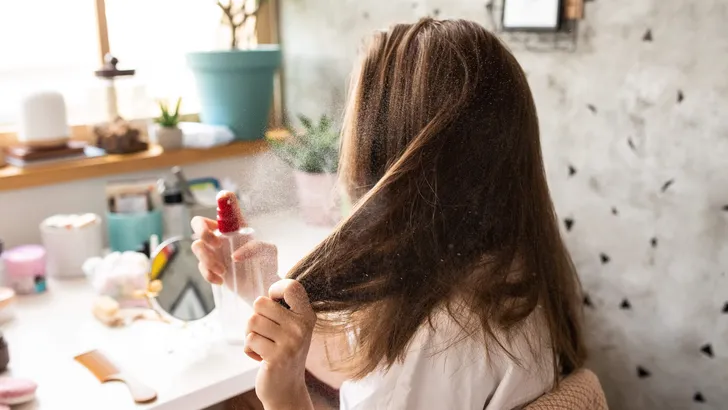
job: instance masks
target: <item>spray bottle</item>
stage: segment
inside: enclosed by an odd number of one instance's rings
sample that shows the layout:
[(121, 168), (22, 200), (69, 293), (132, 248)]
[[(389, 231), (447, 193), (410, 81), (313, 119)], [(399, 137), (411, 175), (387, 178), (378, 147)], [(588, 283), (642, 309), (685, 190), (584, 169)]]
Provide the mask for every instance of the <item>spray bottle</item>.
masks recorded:
[(235, 194), (229, 191), (221, 191), (217, 196), (217, 217), (218, 229), (215, 234), (222, 239), (220, 250), (225, 266), (222, 285), (213, 285), (213, 295), (220, 320), (224, 337), (229, 343), (238, 344), (244, 343), (246, 330), (246, 325), (251, 309), (245, 301), (252, 302), (257, 296), (265, 294), (264, 284), (262, 279), (258, 261), (254, 259), (237, 262), (232, 259), (232, 255), (235, 251), (253, 238), (254, 230), (246, 226)]

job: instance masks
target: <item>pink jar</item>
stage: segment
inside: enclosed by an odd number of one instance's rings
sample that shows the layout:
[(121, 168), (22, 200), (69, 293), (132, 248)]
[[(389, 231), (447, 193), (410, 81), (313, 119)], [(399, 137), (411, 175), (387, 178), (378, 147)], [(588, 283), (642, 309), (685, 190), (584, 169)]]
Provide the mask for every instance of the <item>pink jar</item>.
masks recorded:
[(5, 275), (4, 279), (5, 285), (11, 288), (18, 294), (26, 294), (41, 293), (46, 290), (46, 253), (43, 247), (39, 245), (26, 245), (16, 247), (6, 251), (1, 255), (5, 265)]

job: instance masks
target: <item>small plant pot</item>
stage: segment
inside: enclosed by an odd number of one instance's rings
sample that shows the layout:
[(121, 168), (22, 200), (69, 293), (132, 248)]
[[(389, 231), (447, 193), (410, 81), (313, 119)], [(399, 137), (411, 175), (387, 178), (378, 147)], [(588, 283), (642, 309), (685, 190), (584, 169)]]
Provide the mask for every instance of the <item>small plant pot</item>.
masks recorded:
[(156, 126), (154, 129), (153, 138), (153, 142), (161, 146), (165, 151), (169, 151), (181, 149), (183, 146), (183, 135), (181, 130), (176, 127), (168, 127)]
[(335, 174), (323, 173), (308, 173), (296, 170), (294, 173), (297, 189), (300, 213), (306, 223), (318, 226), (333, 226), (339, 221), (341, 216), (340, 209), (337, 203), (336, 178)]

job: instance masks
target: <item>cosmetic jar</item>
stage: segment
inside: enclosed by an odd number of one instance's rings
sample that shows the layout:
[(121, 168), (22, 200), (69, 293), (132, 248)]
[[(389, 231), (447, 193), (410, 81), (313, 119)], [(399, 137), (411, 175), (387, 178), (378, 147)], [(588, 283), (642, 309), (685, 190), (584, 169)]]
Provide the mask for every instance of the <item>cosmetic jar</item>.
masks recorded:
[(58, 278), (84, 277), (82, 267), (84, 262), (91, 257), (97, 257), (103, 255), (103, 235), (100, 216), (91, 213), (79, 215), (55, 215), (44, 220), (40, 225), (42, 241), (46, 251), (48, 276)]
[(26, 294), (41, 293), (46, 290), (46, 251), (41, 245), (25, 245), (13, 248), (4, 252), (1, 257), (5, 265), (6, 270), (4, 280), (5, 285), (13, 289), (16, 294)]

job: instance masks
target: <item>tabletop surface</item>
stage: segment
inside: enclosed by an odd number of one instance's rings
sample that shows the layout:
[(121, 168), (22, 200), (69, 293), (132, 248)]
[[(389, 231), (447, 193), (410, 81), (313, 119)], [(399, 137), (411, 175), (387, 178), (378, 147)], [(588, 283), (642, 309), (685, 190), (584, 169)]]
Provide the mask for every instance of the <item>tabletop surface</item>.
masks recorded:
[[(49, 290), (44, 294), (20, 297), (16, 306), (16, 317), (2, 327), (10, 352), (9, 374), (34, 380), (39, 385), (35, 401), (13, 409), (22, 410), (52, 410), (91, 409), (120, 410), (200, 410), (253, 388), (258, 364), (246, 356), (241, 345), (229, 345), (219, 339), (220, 332), (213, 314), (202, 320), (184, 325), (147, 321), (139, 321), (127, 327), (113, 329), (103, 325), (92, 317), (91, 308), (95, 294), (85, 279), (49, 281)], [(331, 229), (306, 226), (291, 210), (251, 218), (251, 226), (255, 228), (257, 238), (275, 243), (279, 249), (279, 272), (284, 273), (322, 239)], [(74, 356), (94, 349), (102, 351), (123, 370), (129, 372), (158, 392), (158, 400), (148, 405), (135, 405), (124, 384), (113, 382), (100, 384), (88, 370), (74, 360)]]

